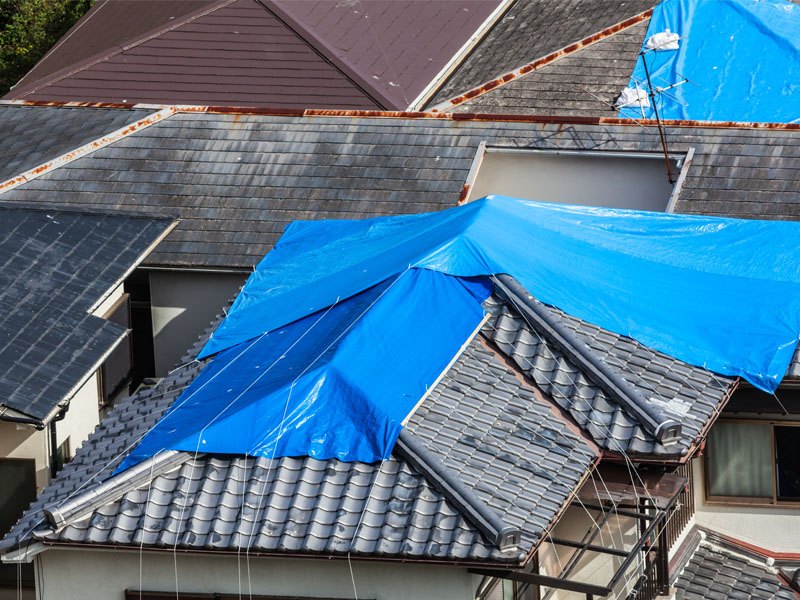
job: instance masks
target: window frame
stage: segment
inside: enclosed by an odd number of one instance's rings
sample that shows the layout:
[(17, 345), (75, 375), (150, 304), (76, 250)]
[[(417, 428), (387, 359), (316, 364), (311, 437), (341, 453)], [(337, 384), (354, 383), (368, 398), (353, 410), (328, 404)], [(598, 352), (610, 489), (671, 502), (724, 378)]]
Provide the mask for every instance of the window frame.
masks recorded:
[[(703, 452), (704, 489), (705, 503), (710, 504), (781, 508), (788, 508), (793, 509), (800, 508), (800, 500), (778, 500), (777, 489), (778, 484), (776, 444), (775, 435), (775, 427), (794, 427), (800, 429), (800, 420), (785, 420), (744, 418), (721, 418), (716, 422), (745, 424), (750, 423), (770, 426), (770, 432), (772, 463), (772, 496), (769, 502), (763, 497), (729, 496), (711, 495), (710, 490), (711, 479), (710, 475), (709, 452)], [(793, 415), (794, 419), (798, 419), (798, 415)]]

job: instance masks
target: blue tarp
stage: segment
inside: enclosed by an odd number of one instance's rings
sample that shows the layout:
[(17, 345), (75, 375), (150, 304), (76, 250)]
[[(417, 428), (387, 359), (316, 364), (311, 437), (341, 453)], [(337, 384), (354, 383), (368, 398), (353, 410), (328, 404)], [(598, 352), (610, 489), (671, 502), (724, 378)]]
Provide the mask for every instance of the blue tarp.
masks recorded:
[(492, 291), (487, 282), (450, 277), (433, 271), (413, 269), (402, 272), (324, 310), (222, 351), (197, 377), (169, 411), (117, 470), (121, 471), (164, 449), (255, 456), (309, 456), (319, 459), (372, 462), (389, 456), (404, 420), (476, 330), (484, 315), (481, 304)]
[[(652, 35), (667, 29), (682, 36), (678, 51), (651, 51), (644, 54), (654, 87), (664, 88), (688, 78), (691, 82), (657, 95), (660, 118), (719, 121), (800, 123), (800, 6), (785, 0), (664, 0), (654, 10), (645, 41)], [(648, 89), (641, 55), (633, 72), (629, 86)], [(637, 119), (642, 118), (642, 109), (633, 106), (620, 109), (620, 116)], [(645, 118), (655, 118), (652, 106), (643, 110)]]
[(500, 273), (511, 274), (538, 299), (596, 325), (627, 336), (684, 361), (722, 374), (741, 376), (762, 389), (772, 392), (785, 374), (800, 332), (800, 223), (731, 219), (541, 203), (496, 196), (437, 213), (350, 221), (297, 222), (290, 225), (273, 251), (258, 265), (224, 321), (201, 352), (205, 357), (328, 307), (338, 299), (350, 297), (414, 266), (455, 276), (474, 277)]

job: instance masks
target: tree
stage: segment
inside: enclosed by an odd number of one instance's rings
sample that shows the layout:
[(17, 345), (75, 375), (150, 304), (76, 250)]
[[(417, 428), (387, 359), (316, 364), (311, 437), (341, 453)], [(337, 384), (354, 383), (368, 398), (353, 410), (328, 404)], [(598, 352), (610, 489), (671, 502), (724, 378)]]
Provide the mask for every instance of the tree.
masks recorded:
[(0, 95), (4, 95), (12, 85), (16, 84), (91, 6), (94, 0), (0, 0)]

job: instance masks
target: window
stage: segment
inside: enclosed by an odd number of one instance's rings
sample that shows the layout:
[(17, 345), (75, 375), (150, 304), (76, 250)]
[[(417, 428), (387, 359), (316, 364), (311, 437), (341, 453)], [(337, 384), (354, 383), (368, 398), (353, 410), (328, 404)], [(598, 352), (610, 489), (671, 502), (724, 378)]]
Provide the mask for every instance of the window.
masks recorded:
[(675, 184), (668, 182), (664, 155), (659, 153), (556, 150), (489, 147), (481, 144), (475, 157), (468, 179), (468, 202), (491, 194), (502, 195), (538, 201), (667, 212), (672, 211), (671, 203), (679, 190), (681, 175), (689, 168), (692, 152), (680, 157), (674, 157), (670, 162), (673, 175), (677, 180)]
[[(35, 461), (26, 459), (0, 459), (0, 537), (4, 536), (18, 520), (24, 511), (36, 497), (36, 474)], [(11, 564), (0, 564), (0, 589), (16, 586), (17, 582), (17, 565)], [(33, 568), (31, 564), (24, 564), (22, 570), (23, 587), (33, 587)]]
[[(133, 367), (131, 337), (129, 333), (111, 353), (100, 368), (100, 396), (103, 404), (108, 403), (113, 397), (118, 392), (130, 381)], [(123, 294), (120, 298), (103, 318), (129, 329), (131, 327), (129, 294)]]
[(800, 503), (800, 423), (762, 421), (720, 420), (712, 428), (708, 438), (706, 454), (706, 477), (707, 495), (710, 500), (732, 501), (763, 504)]

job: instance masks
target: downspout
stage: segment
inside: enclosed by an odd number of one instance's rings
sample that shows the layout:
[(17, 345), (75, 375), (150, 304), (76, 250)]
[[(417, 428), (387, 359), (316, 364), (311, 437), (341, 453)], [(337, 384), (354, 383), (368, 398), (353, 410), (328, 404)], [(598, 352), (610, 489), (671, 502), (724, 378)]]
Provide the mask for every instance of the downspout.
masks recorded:
[(57, 439), (57, 430), (56, 425), (57, 421), (63, 420), (66, 414), (66, 409), (62, 408), (59, 412), (50, 422), (48, 426), (50, 442), (50, 455), (49, 459), (50, 467), (50, 476), (51, 480), (56, 477), (58, 469), (57, 450), (58, 446)]

